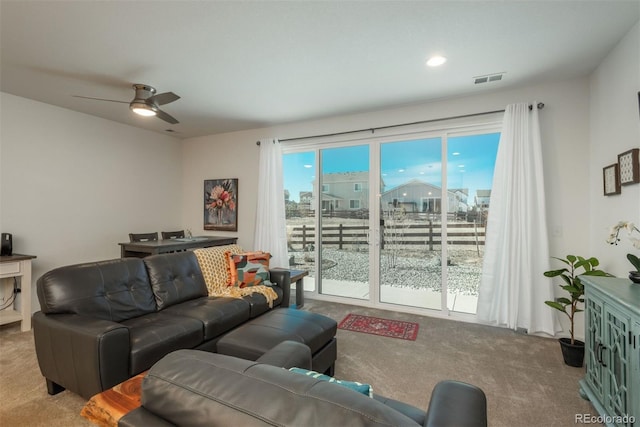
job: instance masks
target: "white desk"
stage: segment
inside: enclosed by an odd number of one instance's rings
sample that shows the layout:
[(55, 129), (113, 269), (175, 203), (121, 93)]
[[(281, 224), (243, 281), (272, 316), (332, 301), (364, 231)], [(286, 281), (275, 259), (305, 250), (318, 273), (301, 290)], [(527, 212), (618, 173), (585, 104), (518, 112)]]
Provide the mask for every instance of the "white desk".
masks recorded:
[(16, 254), (9, 256), (0, 256), (0, 279), (9, 278), (16, 278), (20, 287), (21, 297), (21, 308), (19, 311), (12, 307), (8, 307), (4, 310), (0, 311), (0, 325), (21, 321), (21, 331), (29, 331), (31, 328), (31, 300), (32, 296), (31, 273), (31, 260), (37, 256), (27, 255)]

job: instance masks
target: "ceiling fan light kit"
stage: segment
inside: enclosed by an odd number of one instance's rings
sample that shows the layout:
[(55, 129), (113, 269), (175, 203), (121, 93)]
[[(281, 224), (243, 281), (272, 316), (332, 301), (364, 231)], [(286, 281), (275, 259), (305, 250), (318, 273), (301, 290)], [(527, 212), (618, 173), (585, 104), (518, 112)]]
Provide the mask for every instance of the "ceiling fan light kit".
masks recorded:
[[(135, 91), (135, 97), (129, 104), (131, 111), (139, 115), (148, 117), (155, 116), (162, 120), (171, 124), (176, 124), (180, 122), (167, 113), (159, 109), (157, 105), (162, 105), (170, 103), (181, 98), (172, 92), (167, 92), (156, 95), (156, 89), (148, 85), (142, 84), (135, 84), (132, 86)], [(122, 101), (107, 99), (80, 96), (75, 97), (104, 101), (126, 103), (126, 101)]]
[(130, 110), (139, 115), (147, 117), (152, 116), (156, 116), (158, 108), (152, 104), (148, 104), (143, 101), (135, 100), (130, 103)]

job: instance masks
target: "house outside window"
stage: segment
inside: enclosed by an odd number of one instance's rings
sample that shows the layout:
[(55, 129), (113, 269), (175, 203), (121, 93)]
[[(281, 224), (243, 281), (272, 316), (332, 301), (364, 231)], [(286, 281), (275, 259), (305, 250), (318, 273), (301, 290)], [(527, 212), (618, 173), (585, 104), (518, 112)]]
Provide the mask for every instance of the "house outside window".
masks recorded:
[(362, 190), (362, 183), (354, 183), (354, 192), (361, 192)]
[(349, 202), (349, 208), (352, 209), (360, 209), (360, 200), (355, 199), (351, 199)]
[(329, 185), (327, 184), (322, 184), (322, 189), (320, 190), (324, 193), (328, 192), (329, 190)]

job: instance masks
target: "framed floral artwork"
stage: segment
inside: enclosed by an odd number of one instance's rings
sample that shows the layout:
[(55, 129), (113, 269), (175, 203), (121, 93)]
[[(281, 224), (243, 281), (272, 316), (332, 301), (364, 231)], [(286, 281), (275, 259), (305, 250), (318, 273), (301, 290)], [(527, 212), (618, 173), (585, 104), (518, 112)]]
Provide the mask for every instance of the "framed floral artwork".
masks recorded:
[(617, 163), (607, 166), (603, 168), (604, 195), (606, 196), (613, 195), (621, 193), (621, 187), (620, 182), (619, 167)]
[(640, 168), (639, 155), (640, 149), (635, 148), (618, 155), (618, 161), (620, 176), (620, 181), (621, 185), (626, 185), (640, 182)]
[(204, 230), (212, 230), (237, 231), (238, 205), (238, 179), (213, 179), (204, 181)]

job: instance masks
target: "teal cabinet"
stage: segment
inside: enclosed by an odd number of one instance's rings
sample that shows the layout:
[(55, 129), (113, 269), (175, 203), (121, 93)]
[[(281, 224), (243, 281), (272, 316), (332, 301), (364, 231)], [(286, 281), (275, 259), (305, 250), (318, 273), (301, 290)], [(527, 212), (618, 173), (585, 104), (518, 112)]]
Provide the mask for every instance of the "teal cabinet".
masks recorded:
[(590, 400), (606, 425), (631, 427), (640, 425), (640, 286), (626, 279), (580, 276), (585, 286), (585, 340), (586, 374), (580, 382), (580, 391), (582, 396)]

